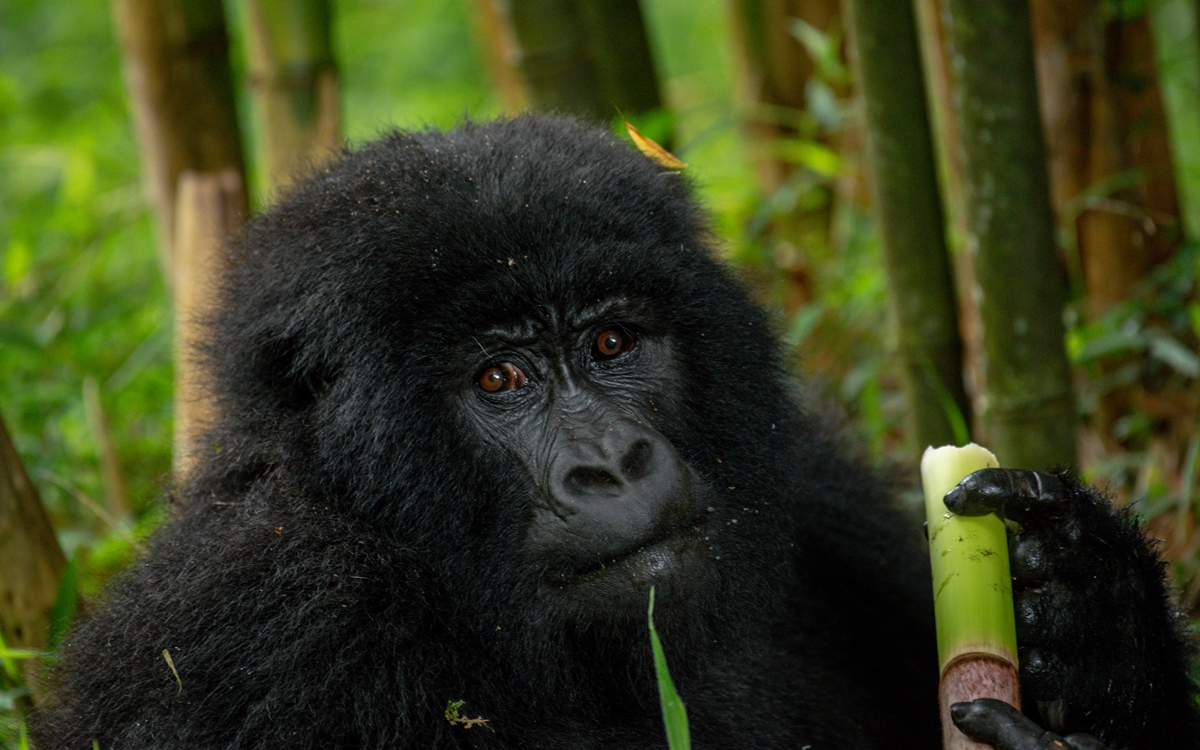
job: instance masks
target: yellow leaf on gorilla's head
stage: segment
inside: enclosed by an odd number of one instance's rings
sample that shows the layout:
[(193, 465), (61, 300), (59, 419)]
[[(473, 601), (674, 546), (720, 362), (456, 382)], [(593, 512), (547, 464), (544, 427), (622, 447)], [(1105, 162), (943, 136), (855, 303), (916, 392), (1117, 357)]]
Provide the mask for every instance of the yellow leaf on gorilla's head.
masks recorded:
[(664, 168), (678, 170), (684, 169), (687, 165), (654, 141), (644, 136), (628, 121), (624, 121), (627, 130), (636, 147), (642, 153)]

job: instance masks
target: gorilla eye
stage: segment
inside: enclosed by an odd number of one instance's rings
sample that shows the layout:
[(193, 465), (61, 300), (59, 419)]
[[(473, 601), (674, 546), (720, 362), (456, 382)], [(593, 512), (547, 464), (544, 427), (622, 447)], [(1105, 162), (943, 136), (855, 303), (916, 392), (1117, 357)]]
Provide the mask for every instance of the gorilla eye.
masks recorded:
[(627, 330), (620, 330), (605, 330), (598, 335), (596, 341), (596, 349), (601, 358), (611, 358), (629, 351), (633, 348), (636, 342), (635, 334)]
[(521, 369), (509, 363), (501, 363), (501, 364), (487, 368), (479, 377), (477, 382), (482, 389), (490, 393), (505, 391), (512, 391), (523, 387), (527, 381), (526, 377)]

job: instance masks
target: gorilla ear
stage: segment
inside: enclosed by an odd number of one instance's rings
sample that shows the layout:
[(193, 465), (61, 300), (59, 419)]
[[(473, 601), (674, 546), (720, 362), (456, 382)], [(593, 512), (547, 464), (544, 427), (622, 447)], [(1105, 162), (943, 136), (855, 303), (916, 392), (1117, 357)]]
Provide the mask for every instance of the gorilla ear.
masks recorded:
[(302, 356), (301, 346), (292, 340), (275, 340), (262, 347), (254, 365), (254, 375), (259, 384), (275, 397), (275, 401), (284, 409), (290, 411), (301, 411), (315, 404), (331, 387), (336, 378), (335, 370), (323, 363), (311, 361), (311, 357)]

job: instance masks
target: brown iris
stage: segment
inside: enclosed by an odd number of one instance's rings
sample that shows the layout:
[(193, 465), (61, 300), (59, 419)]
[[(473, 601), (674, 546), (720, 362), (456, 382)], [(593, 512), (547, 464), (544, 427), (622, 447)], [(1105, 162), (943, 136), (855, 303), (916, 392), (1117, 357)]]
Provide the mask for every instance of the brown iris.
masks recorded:
[(527, 378), (521, 369), (510, 363), (502, 363), (485, 369), (479, 377), (478, 384), (484, 390), (491, 393), (506, 391), (512, 391), (522, 387), (526, 384)]
[(637, 339), (631, 332), (622, 329), (618, 330), (613, 329), (602, 331), (596, 338), (596, 349), (600, 356), (606, 358), (614, 357), (632, 349)]

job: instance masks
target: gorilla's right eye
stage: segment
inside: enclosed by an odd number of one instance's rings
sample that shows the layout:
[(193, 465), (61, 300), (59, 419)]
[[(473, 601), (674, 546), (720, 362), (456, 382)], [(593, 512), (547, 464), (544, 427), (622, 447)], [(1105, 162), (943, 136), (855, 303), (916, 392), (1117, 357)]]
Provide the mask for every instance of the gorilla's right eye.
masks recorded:
[(493, 393), (504, 391), (512, 391), (522, 387), (527, 383), (527, 378), (521, 369), (510, 363), (502, 363), (486, 369), (482, 372), (477, 381), (480, 387), (486, 392)]
[(636, 345), (636, 336), (630, 331), (621, 327), (620, 331), (611, 329), (602, 331), (597, 337), (595, 343), (595, 351), (601, 358), (606, 359), (613, 358), (630, 350)]

